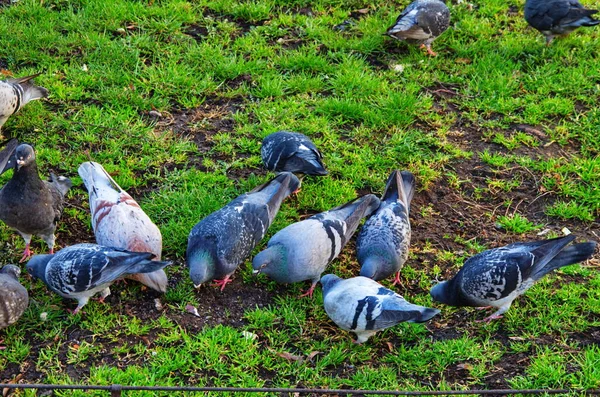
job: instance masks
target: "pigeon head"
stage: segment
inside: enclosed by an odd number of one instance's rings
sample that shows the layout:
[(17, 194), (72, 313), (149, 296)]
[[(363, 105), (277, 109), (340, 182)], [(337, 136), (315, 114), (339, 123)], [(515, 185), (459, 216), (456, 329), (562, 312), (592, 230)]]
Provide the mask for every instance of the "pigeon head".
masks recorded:
[(27, 166), (35, 162), (36, 156), (33, 147), (27, 144), (22, 144), (17, 147), (15, 151), (16, 165), (17, 170), (24, 166)]
[(198, 250), (188, 254), (186, 259), (190, 274), (190, 276), (195, 288), (199, 288), (204, 283), (214, 278), (215, 268), (215, 263), (213, 258), (208, 251)]
[(360, 276), (366, 277), (374, 280), (378, 280), (384, 278), (379, 274), (383, 271), (392, 267), (392, 265), (378, 255), (370, 255), (364, 262), (361, 267), (360, 272)]
[(262, 251), (254, 257), (252, 262), (253, 274), (263, 273), (269, 276), (274, 275), (284, 275), (288, 273), (287, 266), (287, 250), (282, 244), (275, 244)]
[(320, 279), (320, 283), (322, 284), (323, 295), (325, 295), (328, 291), (331, 288), (336, 284), (341, 281), (342, 281), (342, 279), (335, 275), (331, 274), (327, 274)]
[(0, 274), (7, 274), (14, 278), (16, 281), (19, 278), (21, 271), (19, 267), (11, 264), (10, 265), (6, 265), (1, 268), (0, 270)]
[(46, 267), (48, 263), (54, 256), (54, 254), (48, 254), (44, 255), (34, 255), (28, 262), (26, 267), (28, 274), (35, 278), (39, 279), (46, 283)]
[(441, 282), (436, 285), (430, 290), (430, 294), (433, 300), (442, 303), (449, 305), (454, 305), (458, 304), (459, 298), (458, 293), (454, 291), (454, 284), (452, 280), (450, 281), (445, 281)]

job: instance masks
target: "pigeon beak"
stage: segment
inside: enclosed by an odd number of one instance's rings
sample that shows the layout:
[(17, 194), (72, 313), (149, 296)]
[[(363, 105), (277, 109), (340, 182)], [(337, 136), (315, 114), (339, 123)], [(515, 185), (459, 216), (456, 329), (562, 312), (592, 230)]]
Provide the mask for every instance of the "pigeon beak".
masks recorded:
[(198, 285), (194, 284), (194, 288), (197, 289), (198, 289), (203, 285), (201, 284), (196, 284)]
[(255, 275), (256, 275), (260, 274), (261, 270), (262, 269), (255, 269), (257, 270), (253, 270), (252, 274)]
[(20, 159), (17, 159), (16, 162), (17, 166), (17, 170), (18, 170), (25, 164), (24, 160)]

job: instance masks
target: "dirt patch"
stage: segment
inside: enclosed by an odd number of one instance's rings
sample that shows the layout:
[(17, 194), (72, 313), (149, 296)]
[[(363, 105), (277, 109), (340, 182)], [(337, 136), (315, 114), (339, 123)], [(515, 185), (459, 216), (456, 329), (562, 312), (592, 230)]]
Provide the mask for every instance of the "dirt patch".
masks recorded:
[(203, 26), (196, 24), (190, 24), (188, 25), (183, 27), (183, 32), (188, 35), (198, 42), (200, 42), (204, 40), (204, 39), (208, 34), (208, 29), (204, 26)]

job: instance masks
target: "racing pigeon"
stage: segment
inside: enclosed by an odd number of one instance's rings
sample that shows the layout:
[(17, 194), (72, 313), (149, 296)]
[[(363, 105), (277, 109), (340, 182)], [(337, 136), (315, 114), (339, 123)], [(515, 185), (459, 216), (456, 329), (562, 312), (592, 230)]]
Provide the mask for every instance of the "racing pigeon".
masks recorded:
[(360, 275), (375, 280), (385, 279), (396, 272), (396, 276), (393, 285), (400, 283), (400, 270), (408, 258), (411, 233), (409, 217), (410, 203), (414, 193), (415, 181), (414, 175), (407, 171), (400, 172), (396, 170), (390, 175), (378, 209), (365, 223), (357, 237), (357, 255), (361, 268)]
[(261, 153), (262, 159), (265, 166), (268, 170), (277, 171), (286, 171), (310, 175), (317, 175), (322, 176), (328, 174), (323, 165), (322, 160), (322, 155), (311, 140), (305, 134), (287, 131), (279, 131), (266, 136), (262, 142)]
[(77, 314), (93, 295), (100, 292), (100, 303), (110, 294), (110, 285), (116, 280), (126, 275), (145, 272), (153, 272), (170, 264), (171, 262), (152, 261), (154, 254), (133, 252), (94, 244), (85, 243), (75, 245), (62, 249), (57, 254), (34, 255), (27, 264), (26, 268), (30, 275), (41, 280), (54, 292), (64, 297), (77, 300), (78, 305), (72, 314)]
[(542, 33), (546, 39), (546, 45), (550, 45), (555, 36), (560, 35), (566, 35), (580, 27), (585, 26), (593, 26), (600, 24), (600, 20), (592, 19), (592, 15), (598, 13), (598, 10), (592, 10), (584, 8), (577, 0), (527, 0), (525, 4), (524, 15), (527, 22), (534, 28)]
[(451, 280), (442, 282), (433, 287), (430, 292), (433, 299), (439, 302), (453, 306), (493, 307), (498, 309), (495, 313), (485, 319), (486, 322), (499, 318), (509, 309), (514, 299), (525, 292), (538, 280), (548, 273), (556, 269), (583, 261), (591, 257), (596, 247), (596, 242), (588, 242), (566, 246), (576, 238), (572, 235), (563, 237), (533, 242), (515, 243), (502, 247), (484, 251), (468, 259), (460, 270)]
[(42, 73), (38, 73), (30, 76), (5, 80), (0, 80), (0, 129), (10, 116), (18, 111), (30, 101), (42, 98), (46, 98), (48, 95), (48, 90), (42, 87), (33, 85), (32, 80)]
[[(14, 166), (15, 170), (11, 179), (0, 191), (0, 219), (10, 227), (18, 231), (25, 240), (26, 246), (20, 262), (24, 262), (31, 255), (30, 244), (32, 235), (39, 235), (47, 244), (51, 253), (53, 253), (55, 238), (54, 234), (57, 223), (62, 213), (64, 196), (72, 184), (68, 178), (51, 174), (49, 182), (40, 179), (37, 168), (35, 152), (31, 146), (27, 144), (16, 145), (16, 140), (10, 140), (8, 147), (17, 147), (12, 151), (4, 149), (0, 154), (0, 164), (5, 164), (4, 168), (0, 170), (0, 174)], [(12, 156), (8, 161), (5, 156)]]
[[(93, 162), (86, 162), (80, 165), (78, 171), (89, 193), (89, 200), (92, 219), (92, 226), (98, 244), (123, 249), (134, 252), (150, 252), (154, 254), (156, 260), (161, 260), (162, 244), (162, 238), (160, 230), (151, 220), (132, 197), (118, 185), (100, 164)], [(126, 277), (136, 280), (153, 289), (160, 292), (166, 292), (168, 281), (166, 274), (162, 268), (154, 272), (132, 274)]]
[(267, 248), (255, 256), (252, 264), (255, 274), (264, 273), (272, 279), (279, 283), (291, 283), (311, 280), (312, 284), (309, 290), (300, 296), (308, 296), (312, 297), (313, 291), (327, 265), (338, 256), (342, 249), (354, 233), (362, 219), (375, 211), (379, 205), (379, 200), (375, 195), (369, 194), (325, 212), (320, 213), (300, 222), (294, 223), (279, 231), (269, 240)]
[(189, 236), (186, 257), (187, 265), (190, 270), (190, 276), (196, 288), (207, 281), (213, 279), (222, 291), (239, 265), (249, 256), (256, 245), (261, 241), (275, 217), (283, 200), (298, 188), (300, 182), (296, 176), (289, 172), (283, 172), (268, 182), (255, 188), (250, 192), (239, 196), (224, 207), (206, 217), (194, 226)]
[(362, 343), (366, 341), (377, 332), (403, 322), (426, 322), (439, 313), (439, 310), (416, 305), (408, 302), (400, 295), (386, 288), (372, 279), (360, 276), (344, 280), (332, 274), (327, 274), (321, 278), (323, 292), (324, 308), (329, 317), (342, 329), (355, 333), (357, 337), (356, 343)]
[(420, 43), (421, 48), (426, 48), (428, 54), (433, 56), (438, 55), (430, 49), (432, 42), (446, 30), (450, 24), (450, 11), (443, 1), (439, 0), (414, 0), (399, 16), (394, 25), (387, 29), (385, 34), (400, 41), (405, 40), (412, 42)]
[[(5, 265), (0, 270), (0, 329), (4, 328), (12, 324), (18, 320), (26, 309), (29, 303), (28, 292), (19, 282), (20, 268), (14, 265)], [(0, 350), (5, 349), (1, 345)], [(4, 342), (0, 339), (0, 343)]]

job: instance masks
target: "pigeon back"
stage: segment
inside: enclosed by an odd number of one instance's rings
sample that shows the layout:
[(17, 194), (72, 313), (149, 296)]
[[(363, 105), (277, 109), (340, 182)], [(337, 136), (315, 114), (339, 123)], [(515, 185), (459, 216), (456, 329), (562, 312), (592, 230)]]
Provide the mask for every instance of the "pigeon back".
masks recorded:
[(27, 290), (18, 281), (19, 268), (13, 265), (6, 265), (0, 271), (0, 329), (8, 326), (16, 322), (27, 308), (29, 301)]

